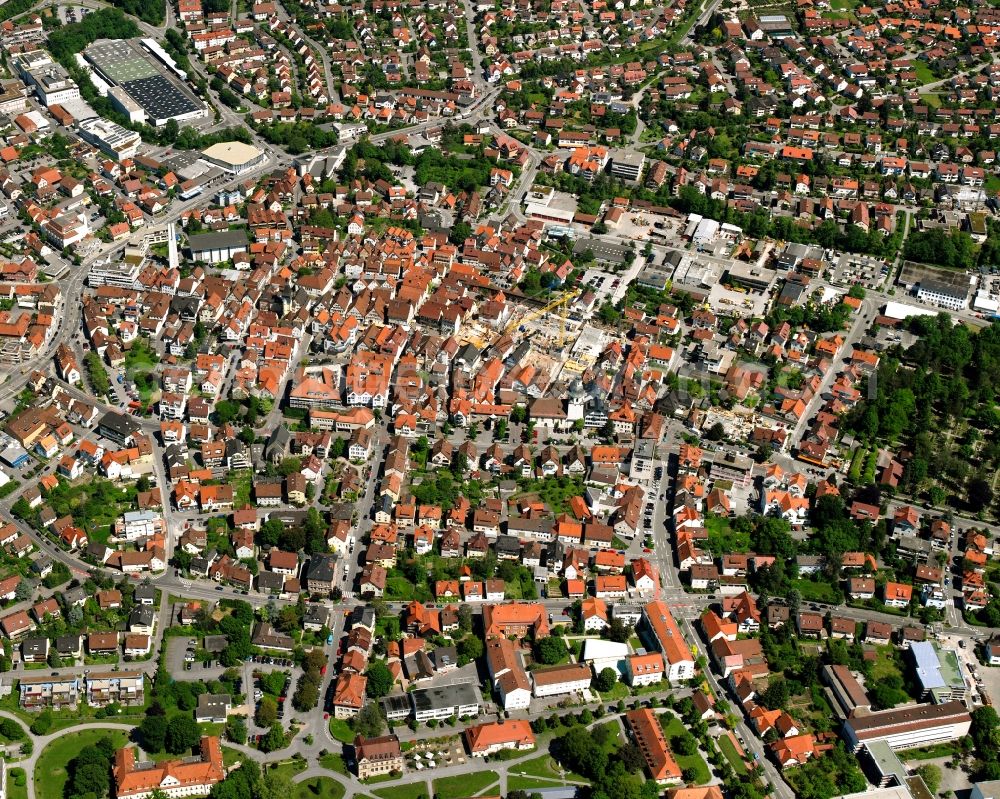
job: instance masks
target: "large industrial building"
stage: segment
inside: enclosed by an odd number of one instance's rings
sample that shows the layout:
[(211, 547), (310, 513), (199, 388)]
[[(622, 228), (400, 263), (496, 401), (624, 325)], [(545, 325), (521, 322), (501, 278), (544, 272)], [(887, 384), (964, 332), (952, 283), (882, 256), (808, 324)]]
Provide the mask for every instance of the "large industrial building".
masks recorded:
[(120, 161), (124, 159), (135, 157), (142, 140), (139, 134), (113, 122), (99, 117), (95, 117), (82, 120), (76, 125), (83, 139), (97, 147), (110, 156)]
[(117, 108), (132, 120), (162, 126), (172, 119), (180, 123), (208, 117), (208, 110), (185, 83), (173, 64), (140, 40), (101, 40), (87, 47), (82, 55), (101, 79), (109, 86), (108, 97)]
[(11, 66), (23, 81), (34, 90), (41, 101), (46, 107), (57, 104), (64, 104), (80, 98), (80, 90), (63, 66), (53, 61), (45, 50), (31, 50), (11, 57)]

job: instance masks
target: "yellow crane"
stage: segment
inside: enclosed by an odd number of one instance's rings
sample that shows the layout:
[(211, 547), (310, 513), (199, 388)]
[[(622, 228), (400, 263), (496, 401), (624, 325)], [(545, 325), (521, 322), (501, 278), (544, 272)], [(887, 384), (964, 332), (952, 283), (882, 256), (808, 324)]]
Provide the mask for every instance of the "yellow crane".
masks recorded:
[(550, 312), (560, 308), (560, 331), (559, 346), (563, 347), (565, 336), (566, 318), (568, 314), (568, 305), (581, 293), (576, 288), (562, 293), (541, 308), (531, 312), (522, 317), (511, 322), (504, 331), (504, 335), (510, 334), (515, 329), (543, 317)]

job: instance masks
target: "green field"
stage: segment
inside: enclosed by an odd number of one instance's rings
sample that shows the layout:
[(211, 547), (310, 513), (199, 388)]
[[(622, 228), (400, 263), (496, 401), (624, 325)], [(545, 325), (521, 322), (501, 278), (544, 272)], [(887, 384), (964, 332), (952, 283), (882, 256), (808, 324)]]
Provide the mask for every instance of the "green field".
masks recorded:
[(345, 787), (338, 781), (329, 777), (313, 777), (295, 785), (291, 799), (341, 799), (345, 793)]
[[(11, 799), (28, 799), (26, 784), (26, 776), (23, 769), (17, 767), (13, 767), (8, 771), (7, 796)], [(19, 786), (18, 782), (22, 783)]]
[[(508, 775), (524, 775), (524, 778), (533, 777), (539, 777), (563, 782), (564, 776), (558, 765), (550, 755), (544, 755), (523, 762), (510, 767)], [(575, 781), (586, 781), (580, 775), (567, 771), (564, 779)]]
[(303, 760), (291, 760), (269, 767), (267, 770), (276, 774), (281, 775), (290, 780), (299, 773), (307, 768), (307, 763)]
[(717, 743), (721, 752), (733, 768), (737, 775), (742, 775), (747, 773), (746, 765), (738, 753), (735, 746), (727, 734), (723, 734), (717, 739)]
[(890, 645), (880, 646), (876, 648), (877, 658), (871, 669), (871, 681), (873, 684), (885, 679), (892, 675), (903, 676), (895, 657), (895, 649)]
[(901, 750), (898, 753), (899, 759), (904, 762), (934, 759), (941, 758), (947, 758), (955, 756), (957, 748), (953, 742), (949, 742), (911, 749)]
[(792, 587), (799, 591), (802, 599), (808, 602), (820, 602), (828, 604), (838, 604), (840, 600), (838, 596), (828, 583), (818, 582), (803, 578), (792, 581)]
[(617, 702), (618, 700), (626, 698), (630, 696), (630, 688), (624, 683), (620, 681), (615, 683), (611, 690), (600, 694), (602, 701), (607, 702)]
[(354, 743), (355, 734), (346, 721), (341, 719), (331, 718), (329, 726), (331, 734), (335, 739), (345, 743)]
[(559, 787), (565, 784), (560, 782), (553, 782), (539, 778), (529, 777), (522, 777), (508, 776), (508, 791), (522, 790), (530, 793), (534, 790), (549, 788)]
[(438, 799), (466, 799), (480, 793), (487, 788), (495, 784), (499, 781), (498, 773), (491, 771), (482, 771), (454, 777), (440, 779), (433, 782), (434, 796)]
[(44, 749), (38, 759), (35, 770), (34, 779), (37, 799), (63, 799), (68, 776), (67, 765), (83, 747), (92, 745), (104, 737), (110, 737), (118, 748), (122, 746), (128, 741), (124, 731), (112, 730), (84, 730), (55, 740)]
[[(676, 753), (671, 750), (674, 758), (681, 770), (691, 768), (697, 773), (696, 784), (700, 785), (705, 784), (712, 778), (707, 764), (699, 751), (687, 756)], [(682, 735), (687, 731), (680, 719), (670, 714), (670, 720), (664, 727), (664, 735), (669, 746), (671, 738), (677, 736)]]
[(329, 753), (320, 757), (319, 762), (322, 767), (347, 776), (348, 772), (346, 765), (342, 756), (337, 754)]
[(921, 85), (935, 82), (937, 79), (930, 69), (929, 65), (925, 62), (919, 59), (913, 61), (913, 68)]
[(371, 791), (381, 799), (426, 799), (429, 795), (426, 781), (404, 784), (388, 788), (383, 788)]

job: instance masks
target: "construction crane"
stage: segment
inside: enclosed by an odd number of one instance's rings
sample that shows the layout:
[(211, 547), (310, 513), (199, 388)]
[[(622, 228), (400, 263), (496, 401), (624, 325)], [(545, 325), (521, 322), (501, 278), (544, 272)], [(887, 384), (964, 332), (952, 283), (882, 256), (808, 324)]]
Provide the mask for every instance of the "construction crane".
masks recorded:
[(550, 312), (556, 309), (560, 309), (560, 330), (559, 347), (563, 346), (565, 339), (565, 330), (569, 304), (580, 294), (579, 290), (573, 289), (561, 294), (541, 308), (531, 312), (519, 319), (512, 321), (504, 331), (504, 335), (510, 334), (515, 329), (543, 317)]

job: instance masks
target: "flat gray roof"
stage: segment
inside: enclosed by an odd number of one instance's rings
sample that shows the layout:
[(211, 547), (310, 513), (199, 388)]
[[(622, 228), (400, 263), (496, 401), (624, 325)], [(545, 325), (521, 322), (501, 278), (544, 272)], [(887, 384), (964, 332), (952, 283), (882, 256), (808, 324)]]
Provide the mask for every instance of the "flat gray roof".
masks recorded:
[(416, 711), (433, 710), (461, 705), (479, 704), (480, 700), (476, 687), (470, 683), (457, 683), (451, 685), (420, 689), (411, 692), (414, 707)]
[(246, 231), (241, 229), (192, 235), (189, 239), (189, 246), (193, 252), (205, 251), (230, 248), (247, 245), (248, 241)]

